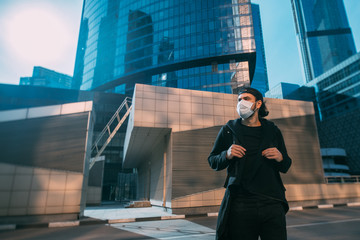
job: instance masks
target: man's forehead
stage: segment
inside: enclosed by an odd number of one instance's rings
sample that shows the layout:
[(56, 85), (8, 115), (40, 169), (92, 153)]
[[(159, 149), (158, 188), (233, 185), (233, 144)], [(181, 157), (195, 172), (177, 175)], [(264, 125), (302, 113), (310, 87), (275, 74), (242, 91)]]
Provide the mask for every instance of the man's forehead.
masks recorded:
[(249, 98), (254, 98), (256, 97), (249, 93), (241, 93), (238, 97), (238, 99), (246, 97)]

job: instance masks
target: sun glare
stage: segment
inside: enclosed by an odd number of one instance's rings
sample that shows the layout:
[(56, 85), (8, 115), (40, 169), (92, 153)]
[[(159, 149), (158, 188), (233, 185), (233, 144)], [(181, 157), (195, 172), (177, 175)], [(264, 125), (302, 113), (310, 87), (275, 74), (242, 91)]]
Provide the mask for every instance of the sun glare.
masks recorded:
[(30, 62), (34, 64), (44, 64), (57, 61), (63, 57), (64, 51), (68, 48), (70, 43), (68, 31), (61, 19), (55, 12), (48, 9), (41, 9), (33, 8), (31, 9), (24, 9), (14, 13), (6, 22), (5, 37), (10, 47), (11, 52), (24, 61)]

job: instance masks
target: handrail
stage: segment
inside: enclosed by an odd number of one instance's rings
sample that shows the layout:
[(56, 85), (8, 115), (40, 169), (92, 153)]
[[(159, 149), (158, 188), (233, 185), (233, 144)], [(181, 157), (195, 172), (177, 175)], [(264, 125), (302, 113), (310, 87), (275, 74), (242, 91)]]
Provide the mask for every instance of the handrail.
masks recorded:
[[(115, 135), (130, 113), (132, 107), (131, 103), (131, 99), (130, 97), (126, 97), (107, 124), (97, 138), (94, 143), (91, 149), (91, 153), (95, 152), (96, 150), (96, 155), (95, 157), (90, 159), (90, 165), (89, 169), (91, 169), (102, 153)], [(100, 150), (99, 151), (98, 145), (99, 143), (103, 138), (107, 131), (109, 135), (105, 142), (102, 146)], [(121, 119), (119, 114), (125, 106), (127, 110), (125, 114), (123, 115)], [(116, 126), (112, 131), (110, 128), (116, 118), (118, 122)]]
[(106, 130), (108, 130), (107, 126), (110, 126), (113, 122), (117, 116), (117, 115), (128, 102), (131, 104), (131, 99), (130, 97), (126, 97), (122, 103), (116, 111), (112, 117), (109, 121), (108, 123), (99, 135), (95, 142), (94, 143), (91, 150), (92, 152), (97, 146), (97, 145), (103, 136), (106, 132)]
[(337, 183), (360, 183), (360, 175), (353, 175), (349, 176), (326, 176), (325, 178), (325, 182), (326, 184)]

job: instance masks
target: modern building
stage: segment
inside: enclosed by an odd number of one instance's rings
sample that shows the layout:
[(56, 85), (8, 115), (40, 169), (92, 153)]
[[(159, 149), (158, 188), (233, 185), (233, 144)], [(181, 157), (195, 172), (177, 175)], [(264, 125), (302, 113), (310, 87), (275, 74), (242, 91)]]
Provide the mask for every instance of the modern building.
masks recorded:
[[(266, 97), (307, 101), (312, 101), (314, 104), (320, 142), (321, 148), (341, 148), (346, 150), (347, 156), (347, 160), (351, 174), (360, 174), (360, 150), (358, 147), (360, 144), (360, 126), (356, 123), (360, 121), (360, 53), (357, 53), (327, 71), (303, 86), (291, 85), (281, 83), (266, 93)], [(283, 89), (289, 89), (289, 92)], [(285, 88), (282, 86), (290, 86)]]
[(319, 124), (319, 135), (322, 148), (342, 148), (346, 150), (348, 163), (352, 174), (360, 174), (360, 150), (358, 147), (360, 144), (360, 127), (357, 123), (360, 119), (360, 53), (357, 53), (335, 66), (306, 85), (315, 88), (321, 120), (321, 124)]
[[(110, 93), (62, 89), (36, 86), (23, 86), (0, 84), (0, 111), (7, 111), (20, 109), (45, 107), (55, 105), (61, 105), (88, 101), (92, 101), (92, 111), (95, 117), (93, 125), (93, 137), (88, 140), (93, 143), (97, 138), (120, 105), (127, 96), (126, 95)], [(116, 199), (122, 200), (127, 199), (133, 199), (131, 193), (135, 183), (130, 181), (134, 170), (122, 168), (122, 157), (126, 126), (126, 121), (105, 149), (102, 155), (105, 159), (100, 166), (94, 165), (90, 173), (89, 184), (89, 188), (92, 193), (87, 199), (89, 204), (97, 204), (101, 201), (113, 201)], [(127, 193), (123, 192), (120, 197), (120, 191), (124, 186), (120, 185), (119, 181), (123, 184), (127, 186)], [(23, 135), (19, 133), (19, 139)], [(98, 145), (102, 147), (102, 142)]]
[(0, 224), (32, 223), (75, 220), (83, 215), (88, 192), (89, 162), (94, 122), (93, 101), (74, 103), (0, 111), (0, 128), (1, 134), (0, 143), (5, 149), (1, 155), (0, 162), (1, 189), (0, 194)]
[[(360, 141), (358, 132), (360, 131), (359, 126), (352, 123), (359, 119), (360, 105), (359, 101), (360, 95), (360, 87), (359, 83), (360, 75), (360, 56), (356, 51), (352, 33), (347, 18), (344, 5), (343, 0), (292, 0), (292, 5), (296, 29), (298, 37), (300, 50), (303, 62), (306, 80), (306, 84), (301, 88), (306, 91), (313, 87), (315, 94), (315, 100), (313, 100), (318, 112), (318, 130), (320, 142), (322, 148), (341, 148), (346, 150), (348, 162), (351, 174), (360, 174), (360, 153), (358, 147)], [(299, 94), (294, 97), (302, 97)], [(300, 93), (297, 89), (296, 93)]]
[[(132, 94), (135, 83), (208, 91), (230, 93), (236, 92), (239, 87), (250, 84), (255, 70), (256, 49), (250, 0), (232, 0), (220, 1), (210, 0), (188, 1), (155, 1), (145, 0), (141, 1), (129, 0), (124, 1), (116, 0), (99, 1), (95, 0), (84, 0), (78, 47), (74, 72), (74, 85), (79, 86), (83, 90), (97, 90)], [(265, 66), (259, 66), (263, 71)]]
[[(287, 99), (286, 96), (290, 94), (292, 92), (300, 88), (300, 86), (296, 84), (286, 83), (284, 82), (280, 82), (272, 88), (267, 91), (264, 96), (268, 98)], [(300, 100), (304, 100), (306, 99), (302, 99)]]
[(298, 38), (299, 44), (306, 81), (309, 82), (351, 56), (356, 53), (353, 37), (348, 21), (344, 5), (343, 0), (291, 0), (296, 31)]
[(326, 119), (343, 114), (343, 113), (360, 107), (360, 52), (343, 61), (319, 76), (305, 86), (311, 87), (315, 87), (320, 111), (322, 119)]
[(320, 123), (320, 116), (319, 111), (315, 89), (314, 87), (300, 86), (296, 84), (281, 82), (280, 83), (276, 85), (268, 91), (265, 93), (265, 97), (269, 98), (286, 99), (293, 100), (308, 101), (313, 102), (314, 106), (315, 116), (318, 126)]
[(43, 86), (45, 87), (60, 88), (71, 89), (72, 86), (71, 86), (73, 78), (70, 76), (65, 74), (59, 73), (55, 71), (38, 66), (33, 67), (33, 72), (32, 77), (21, 77), (20, 80), (19, 85)]
[[(95, 132), (97, 117), (106, 117), (105, 111), (109, 104), (100, 104), (96, 107), (95, 101), (114, 103), (122, 95), (110, 93), (100, 93), (27, 86), (0, 85), (1, 97), (9, 101), (4, 103), (5, 108), (8, 102), (21, 108), (0, 111), (0, 129), (3, 135), (0, 141), (5, 150), (0, 161), (1, 185), (0, 198), (0, 224), (58, 222), (75, 220), (83, 216), (85, 205), (90, 200), (99, 200), (99, 185), (91, 185), (99, 181), (89, 168), (89, 159), (91, 155), (91, 139)], [(206, 160), (219, 130), (223, 124), (237, 116), (235, 108), (237, 96), (233, 94), (218, 93), (136, 84), (133, 101), (122, 152), (124, 168), (137, 168), (138, 179), (137, 198), (149, 200), (152, 205), (162, 206), (174, 213), (191, 214), (212, 212), (218, 210), (225, 190), (222, 186), (226, 176), (226, 171), (216, 172), (210, 168)], [(281, 129), (293, 164), (289, 172), (281, 177), (287, 189), (287, 198), (291, 206), (312, 206), (316, 204), (341, 204), (360, 201), (360, 184), (325, 183), (312, 103), (292, 100), (266, 99), (270, 113), (268, 117)], [(46, 98), (60, 101), (67, 94), (66, 102), (91, 96), (95, 100), (71, 103), (22, 108), (20, 104), (28, 104), (26, 98), (39, 105)], [(118, 181), (128, 184), (131, 180), (131, 175), (118, 175)], [(129, 189), (117, 189), (126, 193), (133, 194)], [(9, 95), (11, 89), (19, 90)], [(117, 195), (109, 191), (108, 195)], [(34, 101), (37, 95), (39, 102)], [(105, 162), (109, 156), (105, 154)]]
[[(79, 90), (81, 85), (84, 68), (84, 59), (87, 40), (89, 32), (88, 19), (82, 19), (81, 21), (79, 33), (79, 37), (77, 46), (76, 57), (75, 61), (73, 77), (72, 88), (75, 89)], [(84, 7), (82, 10), (82, 17), (84, 14)]]
[(252, 14), (254, 29), (254, 33), (256, 48), (256, 63), (254, 76), (252, 81), (251, 86), (252, 87), (258, 90), (264, 95), (269, 89), (266, 61), (265, 56), (265, 52), (263, 36), (261, 20), (260, 9), (258, 4), (251, 4), (252, 10)]
[(318, 127), (319, 137), (320, 143), (322, 148), (341, 148), (345, 150), (347, 155), (347, 163), (350, 169), (350, 175), (360, 175), (360, 135), (359, 137), (360, 128), (358, 123), (360, 122), (360, 109), (358, 106), (357, 108), (351, 109), (344, 113), (333, 117), (328, 119), (322, 120)]
[[(138, 198), (149, 200), (152, 205), (165, 207), (174, 213), (184, 214), (205, 213), (217, 211), (220, 205), (225, 190), (223, 186), (226, 176), (226, 170), (216, 172), (210, 168), (207, 159), (219, 130), (227, 121), (238, 117), (236, 110), (237, 96), (233, 94), (217, 93), (137, 84), (133, 96), (133, 106), (130, 115), (125, 138), (123, 167), (128, 168), (136, 168), (138, 172)], [(305, 206), (321, 204), (332, 204), (358, 200), (360, 196), (360, 185), (356, 183), (352, 184), (342, 184), (338, 183), (326, 184), (324, 180), (324, 175), (319, 143), (316, 130), (313, 102), (266, 98), (267, 106), (270, 113), (267, 118), (274, 122), (282, 131), (289, 155), (294, 160), (288, 173), (281, 175), (287, 190), (286, 193), (290, 206)]]
[(321, 150), (321, 154), (323, 162), (324, 172), (325, 176), (350, 176), (349, 171), (349, 167), (346, 160), (347, 158), (346, 152), (344, 149), (338, 148), (322, 148)]

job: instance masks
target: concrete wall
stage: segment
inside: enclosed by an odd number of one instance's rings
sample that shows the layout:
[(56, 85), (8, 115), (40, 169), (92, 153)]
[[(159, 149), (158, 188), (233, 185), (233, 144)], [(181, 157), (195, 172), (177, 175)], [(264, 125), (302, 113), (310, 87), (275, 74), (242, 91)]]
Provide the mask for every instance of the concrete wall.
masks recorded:
[(210, 168), (207, 159), (214, 143), (216, 137), (220, 129), (220, 125), (216, 127), (206, 128), (173, 133), (174, 137), (173, 144), (173, 166), (172, 170), (173, 184), (172, 199), (192, 194), (198, 192), (203, 192), (218, 188), (223, 186), (226, 178), (226, 170), (217, 172)]
[[(290, 207), (305, 206), (313, 206), (321, 204), (342, 204), (355, 202), (359, 202), (360, 198), (360, 183), (352, 183), (344, 184), (334, 183), (332, 184), (285, 184), (286, 190), (286, 196), (289, 203)], [(177, 198), (172, 201), (172, 213), (193, 213), (200, 208), (200, 213), (205, 207), (209, 211), (217, 211), (221, 203), (225, 191), (224, 187), (216, 189), (188, 195), (183, 197)]]
[(148, 161), (144, 161), (141, 165), (138, 165), (137, 169), (138, 173), (138, 177), (137, 194), (137, 198), (140, 200), (148, 200), (149, 198), (149, 165)]
[[(172, 154), (170, 150), (171, 146), (170, 144), (171, 140), (171, 135), (165, 135), (165, 136), (156, 143), (155, 143), (146, 160), (139, 166), (138, 171), (139, 178), (138, 181), (138, 198), (143, 199), (150, 200), (152, 205), (163, 206), (165, 200), (165, 206), (171, 207), (171, 200), (172, 186), (171, 182), (172, 178), (172, 173), (171, 169), (172, 163)], [(150, 178), (150, 184), (148, 183)], [(166, 171), (163, 170), (166, 168)]]
[(49, 219), (50, 215), (55, 216), (66, 215), (70, 218), (81, 216), (85, 207), (89, 169), (89, 162), (91, 143), (87, 140), (92, 138), (93, 125), (92, 102), (82, 102), (77, 103), (4, 111), (0, 112), (1, 145), (4, 149), (0, 159), (0, 222), (17, 221), (22, 217), (43, 216)]
[(105, 158), (104, 156), (100, 156), (98, 161), (94, 163), (93, 167), (89, 170), (88, 185), (86, 195), (86, 204), (89, 205), (101, 205), (102, 189), (103, 179)]
[(165, 141), (165, 137), (164, 139), (154, 146), (152, 153), (151, 151), (150, 164), (150, 200), (155, 201), (159, 203), (161, 202), (163, 198), (164, 184), (164, 157), (165, 148), (164, 150)]
[(317, 204), (341, 204), (345, 203), (358, 202), (360, 199), (360, 183), (332, 183), (330, 184), (287, 184), (285, 187), (287, 188), (286, 195), (289, 202), (290, 206), (313, 206)]
[[(150, 86), (137, 84), (134, 94), (134, 103), (128, 126), (124, 149), (124, 165), (128, 167), (139, 167), (139, 179), (147, 186), (149, 179), (142, 175), (148, 173), (149, 167), (144, 162), (149, 160), (146, 156), (151, 156), (151, 162), (150, 199), (153, 204), (160, 205), (163, 188), (163, 158), (164, 148), (157, 144), (167, 135), (171, 132), (171, 141), (169, 142), (171, 155), (171, 168), (167, 168), (166, 175), (172, 179), (166, 181), (171, 183), (171, 207), (175, 212), (186, 211), (186, 208), (197, 208), (202, 210), (219, 207), (224, 191), (223, 186), (226, 176), (226, 171), (216, 172), (209, 167), (207, 159), (219, 130), (228, 120), (238, 118), (236, 110), (237, 95)], [(290, 197), (292, 202), (303, 201), (299, 196), (292, 197), (294, 186), (303, 186), (303, 190), (310, 186), (319, 186), (325, 190), (322, 162), (312, 102), (272, 99), (264, 99), (270, 112), (267, 118), (275, 123), (282, 131), (289, 155), (294, 162), (288, 173), (282, 176), (285, 184), (290, 186)], [(327, 195), (318, 194), (319, 198), (330, 199)], [(342, 195), (341, 189), (336, 193), (347, 198), (347, 194)]]
[(69, 171), (63, 171), (50, 169), (31, 167), (0, 163), (0, 216), (12, 216), (57, 214), (80, 213), (80, 203), (82, 191), (83, 178), (83, 174)]
[(89, 205), (99, 205), (101, 204), (102, 188), (100, 187), (89, 186), (87, 187), (86, 198), (86, 204)]

